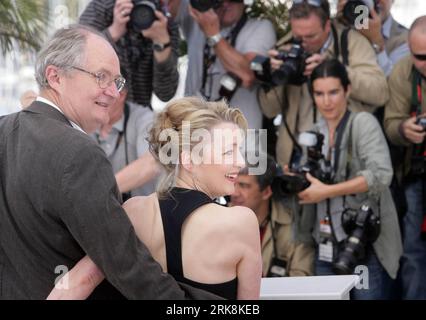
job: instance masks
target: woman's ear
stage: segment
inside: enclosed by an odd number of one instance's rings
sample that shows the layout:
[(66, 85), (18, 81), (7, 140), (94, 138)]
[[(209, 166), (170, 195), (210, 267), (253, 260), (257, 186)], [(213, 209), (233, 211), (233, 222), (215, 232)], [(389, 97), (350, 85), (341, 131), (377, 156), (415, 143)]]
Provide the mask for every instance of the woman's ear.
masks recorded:
[(191, 155), (189, 151), (187, 150), (185, 150), (181, 152), (181, 154), (180, 158), (182, 167), (186, 170), (190, 172), (192, 172), (193, 166), (191, 159)]
[(351, 85), (349, 84), (346, 91), (345, 96), (346, 94), (346, 99), (348, 99), (351, 93), (352, 89)]

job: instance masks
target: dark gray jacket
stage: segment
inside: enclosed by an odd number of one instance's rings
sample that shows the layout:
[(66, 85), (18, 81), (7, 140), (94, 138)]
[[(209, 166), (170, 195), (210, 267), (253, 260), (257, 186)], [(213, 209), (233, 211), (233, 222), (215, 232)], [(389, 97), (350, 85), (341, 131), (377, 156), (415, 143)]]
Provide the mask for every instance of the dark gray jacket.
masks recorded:
[(72, 127), (65, 117), (51, 106), (35, 101), (28, 109), (0, 119), (0, 299), (45, 299), (53, 288), (56, 279), (64, 266), (70, 269), (87, 253), (104, 273), (106, 277), (126, 298), (139, 299), (182, 299), (189, 296), (193, 298), (210, 299), (216, 297), (203, 291), (185, 287), (188, 291), (183, 291), (170, 275), (163, 273), (146, 248), (138, 239), (131, 224), (118, 199), (118, 190), (110, 163), (101, 148), (88, 136)]

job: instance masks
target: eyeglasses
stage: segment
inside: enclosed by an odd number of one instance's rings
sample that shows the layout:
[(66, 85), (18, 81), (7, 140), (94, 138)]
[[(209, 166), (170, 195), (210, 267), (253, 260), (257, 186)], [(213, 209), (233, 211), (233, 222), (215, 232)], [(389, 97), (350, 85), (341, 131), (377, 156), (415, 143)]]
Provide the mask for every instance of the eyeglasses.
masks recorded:
[(321, 7), (322, 3), (322, 0), (293, 0), (293, 5), (299, 4), (306, 3), (312, 6), (317, 7)]
[(101, 89), (105, 89), (107, 88), (114, 82), (116, 87), (119, 93), (122, 89), (123, 89), (126, 82), (125, 78), (121, 76), (119, 76), (116, 78), (111, 80), (111, 79), (106, 73), (102, 72), (100, 72), (94, 73), (75, 66), (71, 66), (71, 68), (80, 71), (84, 72), (92, 76), (96, 79), (98, 85)]
[(426, 54), (414, 54), (413, 52), (413, 55), (416, 60), (425, 61), (426, 61)]

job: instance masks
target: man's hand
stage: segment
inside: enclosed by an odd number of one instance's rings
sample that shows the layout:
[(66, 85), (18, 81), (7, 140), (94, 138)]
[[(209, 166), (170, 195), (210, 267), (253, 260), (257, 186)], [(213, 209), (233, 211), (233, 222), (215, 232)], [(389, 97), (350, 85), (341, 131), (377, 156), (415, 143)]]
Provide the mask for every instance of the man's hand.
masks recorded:
[(278, 59), (274, 58), (278, 55), (279, 52), (276, 50), (273, 49), (268, 51), (268, 55), (270, 56), (270, 60), (271, 70), (275, 71), (279, 69), (283, 63), (284, 62), (280, 59)]
[[(406, 139), (415, 144), (419, 144), (423, 142), (425, 138), (426, 134), (426, 132), (424, 131), (422, 126), (415, 124), (416, 120), (416, 117), (412, 117), (402, 122), (401, 127), (401, 132)], [(426, 113), (425, 113), (420, 116), (421, 117), (426, 117)]]
[(161, 12), (159, 11), (155, 11), (155, 14), (157, 18), (153, 23), (150, 28), (147, 29), (142, 31), (143, 36), (152, 40), (153, 42), (165, 44), (169, 42), (170, 42), (170, 36), (167, 28), (168, 20), (166, 16)]
[(309, 77), (314, 69), (326, 59), (326, 58), (325, 54), (319, 54), (317, 53), (310, 56), (310, 57), (306, 59), (306, 65), (304, 73), (303, 72), (304, 75)]
[(201, 12), (195, 9), (190, 6), (189, 8), (189, 12), (191, 16), (199, 25), (206, 37), (210, 37), (215, 35), (219, 33), (220, 31), (220, 23), (218, 15), (216, 13), (213, 9), (209, 9), (209, 10), (205, 12)]
[(382, 20), (380, 15), (373, 9), (371, 9), (370, 12), (371, 16), (372, 17), (368, 19), (368, 28), (364, 29), (364, 28), (357, 29), (360, 33), (364, 35), (370, 42), (370, 43), (375, 44), (380, 47), (380, 52), (384, 50), (384, 46), (385, 44), (384, 39), (382, 33)]
[(302, 204), (312, 204), (320, 202), (323, 200), (327, 199), (329, 197), (328, 188), (329, 186), (323, 183), (319, 180), (315, 178), (307, 172), (306, 177), (307, 179), (311, 184), (308, 188), (298, 194), (299, 199), (300, 199), (299, 203)]
[(130, 19), (130, 14), (134, 6), (132, 0), (117, 0), (114, 7), (113, 12), (113, 21), (112, 25), (108, 29), (108, 30), (114, 42), (117, 42), (127, 31), (127, 24)]

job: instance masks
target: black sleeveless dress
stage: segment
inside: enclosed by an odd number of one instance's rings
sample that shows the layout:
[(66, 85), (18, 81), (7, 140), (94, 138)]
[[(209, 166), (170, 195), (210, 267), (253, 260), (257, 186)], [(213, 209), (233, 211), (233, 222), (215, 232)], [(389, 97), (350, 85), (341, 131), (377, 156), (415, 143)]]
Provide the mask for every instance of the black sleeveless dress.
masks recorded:
[(181, 236), (181, 232), (182, 226), (186, 218), (196, 209), (206, 204), (214, 202), (207, 195), (200, 191), (175, 187), (171, 190), (169, 195), (164, 199), (160, 199), (159, 202), (165, 238), (165, 242), (168, 273), (172, 275), (176, 280), (187, 284), (197, 288), (205, 290), (227, 299), (237, 299), (237, 291), (238, 279), (236, 278), (228, 282), (215, 284), (208, 284), (196, 282), (186, 278), (183, 275), (182, 259)]

